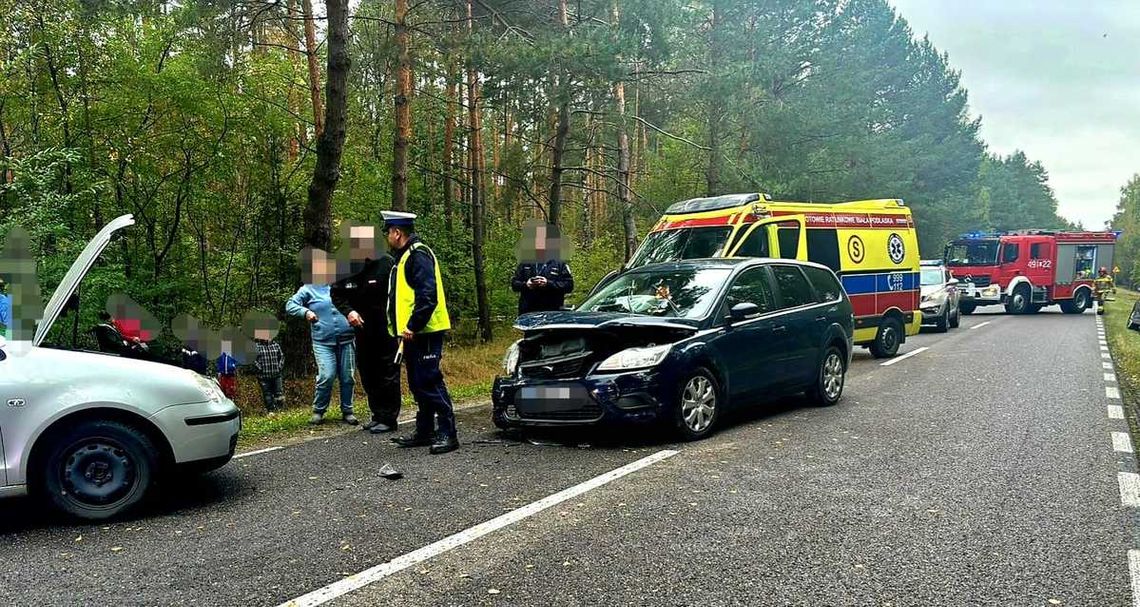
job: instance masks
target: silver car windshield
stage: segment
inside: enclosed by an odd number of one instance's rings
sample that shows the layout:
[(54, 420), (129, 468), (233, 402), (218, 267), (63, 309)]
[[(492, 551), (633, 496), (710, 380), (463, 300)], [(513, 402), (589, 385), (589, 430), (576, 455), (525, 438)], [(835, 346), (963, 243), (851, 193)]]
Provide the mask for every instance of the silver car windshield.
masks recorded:
[(616, 312), (652, 316), (695, 319), (706, 317), (714, 302), (716, 294), (727, 279), (730, 270), (726, 268), (704, 268), (630, 273), (618, 277), (578, 307), (581, 311), (604, 312)]
[(921, 272), (921, 286), (929, 286), (940, 285), (944, 283), (943, 272), (940, 268), (933, 268), (931, 269), (923, 269)]

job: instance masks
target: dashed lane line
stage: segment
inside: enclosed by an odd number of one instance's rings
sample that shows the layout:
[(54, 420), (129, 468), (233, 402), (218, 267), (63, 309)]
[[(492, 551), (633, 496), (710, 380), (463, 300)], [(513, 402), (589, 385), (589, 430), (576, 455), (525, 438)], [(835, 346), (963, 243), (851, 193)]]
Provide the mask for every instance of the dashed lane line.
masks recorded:
[(1122, 406), (1118, 405), (1107, 405), (1107, 412), (1109, 419), (1124, 419), (1124, 415)]
[(1122, 472), (1118, 472), (1118, 481), (1122, 504), (1127, 507), (1140, 507), (1140, 475), (1134, 473)]
[(1113, 364), (1110, 362), (1102, 362), (1102, 367), (1106, 370), (1112, 371), (1114, 368), (1113, 369)]
[(888, 361), (881, 363), (881, 366), (889, 366), (903, 361), (907, 359), (915, 356), (929, 349), (928, 347), (922, 347), (903, 355), (897, 357)]
[(1107, 352), (1101, 352), (1101, 355), (1102, 359), (1111, 360), (1111, 355)]
[(310, 607), (320, 605), (376, 582), (417, 564), (425, 561), (530, 517), (553, 506), (569, 500), (675, 455), (680, 452), (674, 450), (663, 450), (527, 505), (418, 549), (282, 604), (280, 607)]
[(1129, 550), (1128, 553), (1129, 568), (1131, 580), (1131, 585), (1133, 597), (1133, 606), (1140, 607), (1140, 550)]
[(991, 324), (992, 321), (986, 321), (972, 326), (968, 329), (973, 330), (978, 329), (987, 325)]
[(1104, 381), (1112, 383), (1116, 383), (1117, 382), (1116, 375), (1113, 373), (1105, 373), (1104, 376)]
[(1106, 392), (1106, 397), (1110, 399), (1119, 400), (1121, 399), (1121, 395), (1119, 389), (1114, 386), (1106, 386), (1105, 390)]
[(1128, 433), (1124, 432), (1111, 432), (1113, 447), (1115, 451), (1125, 453), (1133, 453), (1133, 448), (1131, 443), (1131, 439)]

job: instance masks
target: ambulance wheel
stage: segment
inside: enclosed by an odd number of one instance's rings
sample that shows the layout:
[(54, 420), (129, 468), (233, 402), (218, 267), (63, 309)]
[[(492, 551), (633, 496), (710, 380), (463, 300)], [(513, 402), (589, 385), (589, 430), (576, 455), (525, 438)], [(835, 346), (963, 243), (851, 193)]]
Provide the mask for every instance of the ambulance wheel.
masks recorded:
[(875, 339), (870, 346), (870, 352), (876, 358), (890, 358), (896, 355), (903, 339), (903, 327), (901, 322), (897, 318), (891, 317), (887, 317), (882, 321)]
[(1027, 314), (1031, 305), (1030, 300), (1030, 289), (1023, 285), (1016, 288), (1010, 297), (1009, 302), (1004, 306), (1007, 313), (1016, 315)]
[(952, 311), (952, 315), (950, 321), (950, 328), (957, 328), (960, 326), (961, 316), (961, 312), (959, 308), (954, 308)]
[(959, 310), (961, 314), (968, 315), (972, 315), (976, 310), (977, 304), (970, 302), (961, 302), (959, 305)]

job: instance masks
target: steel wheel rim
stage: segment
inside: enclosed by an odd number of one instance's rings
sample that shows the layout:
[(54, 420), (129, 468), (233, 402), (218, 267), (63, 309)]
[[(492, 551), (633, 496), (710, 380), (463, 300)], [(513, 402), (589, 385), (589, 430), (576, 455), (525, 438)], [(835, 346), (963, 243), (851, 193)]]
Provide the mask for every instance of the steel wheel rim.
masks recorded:
[(1024, 296), (1020, 292), (1013, 295), (1013, 306), (1015, 310), (1020, 310), (1024, 309), (1026, 304), (1026, 300)]
[(844, 381), (843, 364), (838, 354), (832, 352), (826, 357), (823, 368), (822, 380), (825, 396), (830, 400), (834, 400), (838, 399), (842, 391)]
[(890, 351), (896, 347), (896, 338), (894, 326), (888, 326), (883, 328), (883, 345), (885, 350)]
[(1077, 293), (1075, 304), (1077, 308), (1082, 309), (1087, 307), (1087, 294), (1083, 289)]
[(687, 427), (695, 433), (699, 433), (707, 429), (712, 423), (716, 406), (716, 396), (711, 381), (706, 377), (699, 375), (689, 380), (682, 393), (682, 417)]
[(60, 467), (60, 485), (68, 498), (87, 507), (112, 508), (130, 497), (138, 483), (138, 470), (133, 459), (124, 447), (116, 441), (105, 438), (96, 438), (79, 442), (67, 450)]

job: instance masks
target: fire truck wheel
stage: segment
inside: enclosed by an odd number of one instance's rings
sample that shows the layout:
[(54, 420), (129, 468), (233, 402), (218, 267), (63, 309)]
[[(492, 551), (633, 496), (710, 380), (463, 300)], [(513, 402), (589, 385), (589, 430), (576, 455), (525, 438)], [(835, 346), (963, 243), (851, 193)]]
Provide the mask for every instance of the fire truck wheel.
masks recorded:
[(892, 317), (887, 317), (882, 322), (874, 342), (870, 346), (871, 354), (876, 358), (890, 358), (896, 355), (902, 341), (903, 331), (902, 323), (896, 318)]
[(962, 302), (959, 306), (960, 314), (970, 315), (974, 313), (977, 307), (976, 303), (968, 302)]
[(1061, 305), (1062, 311), (1066, 314), (1081, 314), (1089, 308), (1091, 301), (1088, 289), (1077, 289), (1072, 300), (1063, 301)]
[(960, 326), (961, 316), (961, 312), (960, 308), (956, 308), (952, 311), (952, 315), (950, 321), (950, 328), (957, 328)]
[(1007, 313), (1016, 315), (1028, 313), (1030, 306), (1030, 290), (1026, 285), (1016, 287), (1014, 291), (1005, 307)]

